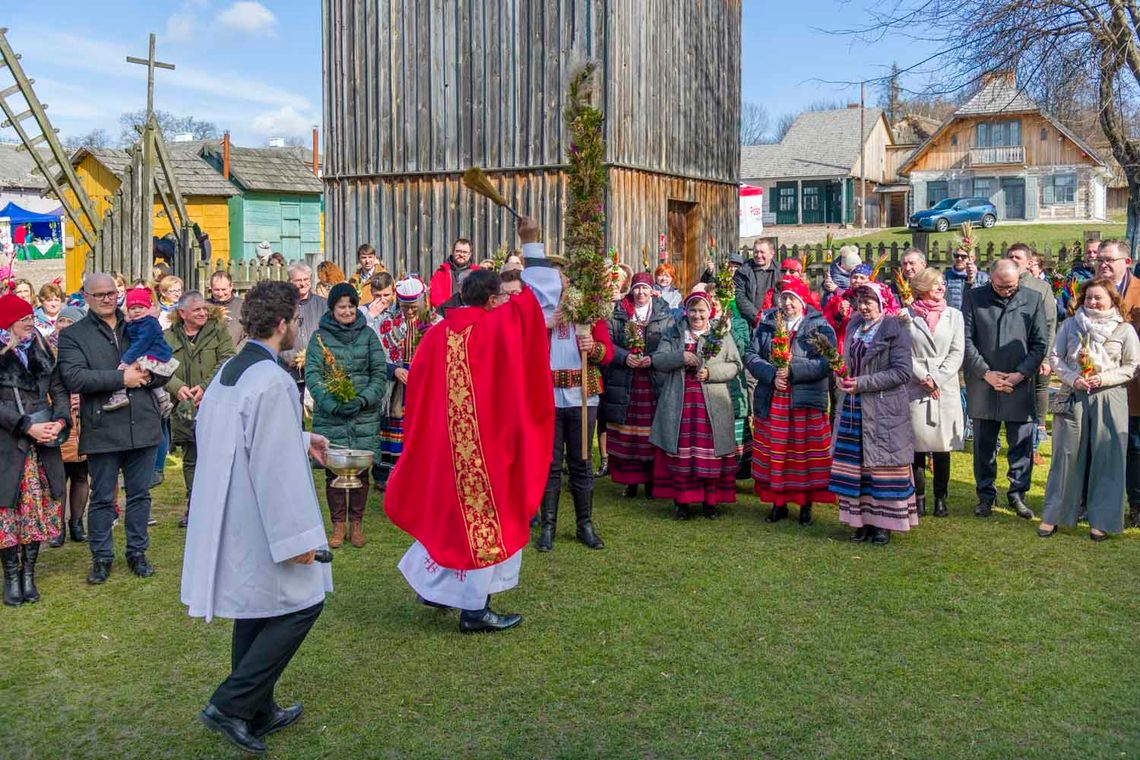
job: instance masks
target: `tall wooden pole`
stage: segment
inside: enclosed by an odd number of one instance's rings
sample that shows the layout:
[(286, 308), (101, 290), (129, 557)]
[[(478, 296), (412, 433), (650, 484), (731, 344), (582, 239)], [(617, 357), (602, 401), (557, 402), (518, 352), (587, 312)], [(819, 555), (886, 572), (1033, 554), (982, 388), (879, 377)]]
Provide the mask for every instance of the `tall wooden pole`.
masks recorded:
[(860, 123), (859, 138), (860, 144), (859, 148), (860, 162), (860, 220), (859, 225), (860, 229), (864, 229), (866, 220), (866, 183), (865, 176), (866, 172), (865, 163), (865, 118), (866, 114), (865, 105), (865, 82), (861, 82), (860, 89)]

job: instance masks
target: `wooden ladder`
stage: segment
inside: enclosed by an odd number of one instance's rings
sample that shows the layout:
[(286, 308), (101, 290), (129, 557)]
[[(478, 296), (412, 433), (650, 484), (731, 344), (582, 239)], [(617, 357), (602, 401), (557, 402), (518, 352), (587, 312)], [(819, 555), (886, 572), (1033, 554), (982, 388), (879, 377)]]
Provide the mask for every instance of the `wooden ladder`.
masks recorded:
[[(0, 110), (5, 118), (0, 128), (12, 127), (21, 141), (18, 150), (28, 151), (36, 166), (36, 171), (41, 174), (88, 246), (94, 250), (103, 225), (70, 162), (69, 155), (58, 139), (58, 130), (53, 128), (46, 113), (48, 105), (40, 102), (33, 89), (34, 80), (27, 77), (19, 63), (21, 56), (13, 51), (6, 37), (7, 28), (0, 28), (0, 78), (7, 72), (15, 83), (0, 91)], [(39, 148), (44, 144), (48, 149), (47, 155)], [(23, 101), (23, 107), (15, 99), (18, 95)]]

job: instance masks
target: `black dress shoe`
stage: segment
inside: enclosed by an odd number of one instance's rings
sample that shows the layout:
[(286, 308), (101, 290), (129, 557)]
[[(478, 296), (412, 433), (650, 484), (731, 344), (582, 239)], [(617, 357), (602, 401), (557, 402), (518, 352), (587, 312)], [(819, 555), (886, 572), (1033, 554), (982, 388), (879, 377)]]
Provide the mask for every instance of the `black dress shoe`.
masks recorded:
[(812, 505), (809, 503), (800, 506), (798, 518), (799, 525), (812, 525)]
[(851, 537), (851, 542), (860, 543), (866, 541), (870, 535), (872, 529), (868, 526), (863, 526), (858, 528), (857, 528)]
[(266, 718), (249, 722), (249, 730), (253, 737), (259, 739), (290, 726), (300, 718), (304, 710), (300, 703), (287, 708), (282, 708), (275, 705), (272, 715)]
[(442, 610), (450, 610), (454, 608), (440, 603), (438, 603), (428, 600), (417, 593), (416, 598), (417, 602), (422, 605), (431, 607)]
[(459, 623), (461, 633), (472, 633), (495, 632), (511, 629), (521, 623), (522, 616), (518, 614), (500, 614), (493, 612), (488, 606), (479, 617), (463, 615)]
[(926, 507), (926, 498), (925, 494), (916, 495), (917, 516), (921, 517), (925, 516), (927, 512)]
[(886, 529), (878, 527), (874, 527), (872, 530), (871, 543), (875, 545), (885, 545), (889, 543), (890, 539), (890, 531)]
[(93, 559), (91, 569), (86, 580), (88, 584), (95, 585), (99, 585), (105, 582), (108, 578), (111, 571), (112, 561), (108, 560)]
[(86, 537), (83, 526), (82, 519), (69, 521), (70, 537), (73, 542), (86, 542)]
[(935, 497), (935, 504), (933, 514), (934, 517), (948, 517), (948, 512), (947, 501), (946, 497)]
[(1105, 541), (1109, 539), (1109, 534), (1101, 532), (1102, 533), (1097, 533), (1090, 531), (1090, 539), (1094, 542), (1101, 542)]
[(198, 715), (200, 721), (208, 728), (221, 734), (234, 745), (245, 752), (253, 754), (260, 754), (266, 751), (265, 745), (252, 735), (246, 720), (226, 715), (215, 707), (211, 702)]
[(689, 519), (689, 513), (688, 506), (684, 504), (676, 504), (674, 512), (674, 519), (681, 521), (685, 521)]
[(1010, 508), (1014, 510), (1019, 518), (1031, 520), (1035, 517), (1034, 513), (1025, 503), (1020, 495), (1010, 495), (1008, 501)]
[(719, 515), (715, 505), (705, 504), (703, 507), (703, 513), (706, 518), (712, 520), (718, 519)]
[(978, 517), (988, 517), (992, 515), (993, 503), (979, 502), (974, 510), (974, 515)]
[(187, 528), (188, 524), (189, 514), (188, 509), (184, 514), (182, 518), (179, 520), (178, 525), (179, 528)]
[(1043, 528), (1038, 527), (1036, 532), (1038, 537), (1043, 538), (1047, 538), (1051, 537), (1056, 534), (1058, 526), (1054, 525), (1051, 529), (1047, 531), (1042, 529)]
[(141, 553), (129, 556), (127, 559), (129, 569), (139, 577), (144, 578), (152, 576), (155, 571), (154, 567), (150, 564), (146, 557), (145, 553)]
[(638, 486), (635, 484), (630, 484), (625, 487), (623, 494), (626, 498), (633, 498), (637, 496), (638, 490)]
[(60, 532), (56, 536), (49, 540), (48, 545), (51, 548), (59, 548), (64, 545), (66, 538), (66, 530), (61, 528)]
[(781, 506), (779, 507), (773, 506), (766, 517), (766, 521), (772, 523), (778, 522), (789, 517), (789, 512), (787, 506)]

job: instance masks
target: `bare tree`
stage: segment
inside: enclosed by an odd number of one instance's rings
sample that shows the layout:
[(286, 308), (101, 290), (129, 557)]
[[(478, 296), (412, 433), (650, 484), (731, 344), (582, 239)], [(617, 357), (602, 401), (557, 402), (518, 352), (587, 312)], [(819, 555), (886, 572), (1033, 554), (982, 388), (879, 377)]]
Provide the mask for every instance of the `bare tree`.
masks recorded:
[(901, 81), (901, 70), (897, 63), (892, 63), (890, 72), (880, 85), (879, 105), (885, 113), (889, 124), (893, 124), (905, 114)]
[(105, 148), (111, 146), (111, 138), (105, 129), (97, 128), (85, 134), (69, 136), (63, 140), (63, 146), (69, 151), (75, 151), (81, 148)]
[[(198, 120), (191, 116), (181, 116), (157, 109), (154, 115), (165, 138), (169, 139), (178, 134), (191, 134), (195, 140), (203, 140), (218, 139), (221, 135), (216, 125), (211, 122)], [(146, 110), (142, 109), (134, 112), (123, 113), (120, 117), (121, 134), (120, 143), (122, 147), (128, 147), (136, 142), (146, 118)]]
[(761, 144), (769, 141), (770, 118), (767, 109), (762, 105), (754, 102), (746, 101), (741, 104), (741, 145), (747, 146)]
[(782, 141), (798, 117), (799, 113), (784, 113), (777, 120), (773, 135), (775, 141), (778, 142)]
[(922, 46), (924, 57), (902, 71), (938, 71), (942, 83), (940, 95), (976, 84), (987, 71), (1002, 69), (1017, 71), (1021, 85), (1032, 90), (1060, 70), (1067, 81), (1084, 77), (1092, 96), (1101, 129), (1129, 184), (1127, 236), (1134, 241), (1140, 228), (1140, 138), (1131, 119), (1140, 98), (1140, 0), (878, 0), (869, 10), (872, 20), (866, 27), (842, 31), (875, 41), (886, 37), (909, 36)]

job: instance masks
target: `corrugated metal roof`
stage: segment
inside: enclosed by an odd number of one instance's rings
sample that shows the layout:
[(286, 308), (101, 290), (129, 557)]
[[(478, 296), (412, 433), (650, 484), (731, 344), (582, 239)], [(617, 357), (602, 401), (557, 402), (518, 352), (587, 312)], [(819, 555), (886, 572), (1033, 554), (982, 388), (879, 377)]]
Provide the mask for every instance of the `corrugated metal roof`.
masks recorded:
[[(831, 177), (850, 174), (859, 157), (860, 143), (856, 140), (859, 133), (860, 108), (847, 108), (825, 111), (807, 112), (800, 115), (779, 144), (741, 147), (741, 181), (789, 177)], [(883, 115), (882, 109), (866, 108), (863, 141), (869, 137)]]
[[(220, 196), (227, 197), (240, 194), (239, 190), (219, 175), (195, 150), (185, 147), (187, 144), (174, 143), (167, 145), (179, 190), (183, 196)], [(130, 162), (130, 156), (126, 150), (115, 148), (86, 148), (78, 150), (72, 157), (72, 165), (78, 165), (86, 155), (90, 155), (120, 179)], [(163, 190), (167, 189), (165, 179), (160, 168), (156, 166), (156, 175)]]
[[(303, 156), (312, 154), (301, 148), (250, 148), (230, 146), (230, 178), (245, 190), (252, 191), (310, 194), (321, 194), (324, 188), (320, 179), (312, 174), (311, 163), (306, 163)], [(214, 166), (221, 166), (223, 148), (217, 143), (209, 143), (202, 147), (202, 155), (207, 155)]]
[(35, 166), (32, 156), (26, 151), (17, 149), (17, 144), (0, 144), (0, 188), (46, 190), (49, 186), (42, 175), (32, 173)]

